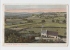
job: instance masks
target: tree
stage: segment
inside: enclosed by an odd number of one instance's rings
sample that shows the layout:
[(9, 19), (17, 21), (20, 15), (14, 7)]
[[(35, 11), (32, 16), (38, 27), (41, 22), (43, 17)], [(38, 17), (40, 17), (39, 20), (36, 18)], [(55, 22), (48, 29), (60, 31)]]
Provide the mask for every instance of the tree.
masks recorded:
[(29, 31), (29, 33), (36, 33), (33, 31)]
[(66, 32), (63, 34), (66, 35)]
[(59, 23), (59, 20), (57, 18), (56, 22)]
[(10, 43), (14, 43), (19, 42), (17, 40), (19, 39), (17, 37), (21, 36), (20, 35), (17, 31), (6, 28), (5, 29), (5, 42)]
[(65, 19), (67, 15), (65, 13), (64, 15)]
[(45, 23), (45, 20), (40, 21), (43, 23)]
[(63, 23), (66, 23), (66, 20), (63, 20)]
[(53, 19), (52, 22), (55, 22)]
[(33, 22), (33, 20), (28, 20), (28, 24), (29, 23)]

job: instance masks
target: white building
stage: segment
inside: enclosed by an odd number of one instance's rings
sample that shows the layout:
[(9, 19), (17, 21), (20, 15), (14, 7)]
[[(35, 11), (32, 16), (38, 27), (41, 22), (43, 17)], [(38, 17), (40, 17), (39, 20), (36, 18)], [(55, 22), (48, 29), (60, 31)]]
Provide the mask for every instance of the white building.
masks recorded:
[(47, 37), (47, 30), (45, 31), (46, 30), (42, 30), (41, 33), (41, 37)]
[(41, 32), (41, 37), (53, 38), (57, 38), (58, 36), (58, 32), (53, 31), (43, 30), (43, 26), (42, 25)]
[(44, 32), (44, 29), (41, 33), (41, 37), (53, 38), (57, 38), (58, 36), (58, 32), (50, 31), (45, 30)]
[(39, 37), (35, 37), (35, 39), (38, 39), (36, 40), (41, 39), (58, 39), (58, 32), (53, 31), (43, 30), (43, 25), (41, 31), (41, 36)]

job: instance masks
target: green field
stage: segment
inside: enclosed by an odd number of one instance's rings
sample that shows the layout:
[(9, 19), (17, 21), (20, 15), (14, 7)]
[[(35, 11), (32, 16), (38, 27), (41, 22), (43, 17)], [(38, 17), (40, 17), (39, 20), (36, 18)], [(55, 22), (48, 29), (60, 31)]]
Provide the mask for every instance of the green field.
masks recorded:
[[(45, 19), (46, 18), (41, 18), (35, 19), (35, 17), (33, 18), (30, 17), (26, 19), (34, 21), (32, 22), (27, 22), (27, 20), (17, 19), (10, 19), (6, 20), (10, 23), (15, 23), (15, 24), (8, 25), (6, 22), (5, 25), (6, 23), (5, 28), (10, 28), (8, 29), (13, 28), (24, 28), (22, 29), (29, 28), (25, 31), (20, 31), (20, 33), (26, 33), (24, 32), (28, 33), (29, 31), (33, 31), (37, 33), (39, 33), (41, 30), (42, 25), (46, 28), (42, 28), (45, 30), (54, 31), (58, 32), (59, 35), (65, 36), (66, 30), (66, 23), (64, 23), (52, 22), (53, 19), (51, 18)], [(56, 19), (61, 20), (65, 20), (65, 18), (63, 17), (57, 17), (55, 18), (54, 19), (54, 20), (58, 20)], [(45, 20), (45, 22), (43, 23), (40, 21)], [(54, 27), (56, 28), (51, 28), (53, 27)], [(36, 28), (39, 27), (41, 28)], [(50, 28), (48, 28), (49, 26)], [(36, 16), (36, 18), (37, 18), (37, 17)], [(16, 22), (14, 22), (14, 21), (15, 21)], [(21, 22), (23, 23), (20, 23)]]
[[(67, 31), (66, 32), (67, 28), (66, 26), (67, 26), (66, 22), (67, 24), (66, 20), (67, 16), (66, 17), (66, 12), (52, 12), (48, 13), (50, 12), (46, 13), (45, 12), (43, 13), (36, 13), (38, 14), (32, 13), (26, 13), (28, 14), (21, 12), (23, 13), (19, 13), (13, 14), (15, 13), (11, 14), (11, 13), (5, 16), (5, 27), (4, 25), (5, 29), (5, 42), (8, 43), (37, 43), (37, 42), (41, 43), (39, 42), (46, 43), (44, 42), (49, 43), (53, 43), (51, 42), (60, 43), (65, 43), (66, 40), (63, 41), (62, 38), (66, 39)], [(57, 34), (58, 38), (58, 42), (57, 40), (53, 41), (52, 39), (52, 42), (50, 38), (50, 41), (45, 41), (41, 39), (40, 42), (38, 39), (38, 41), (34, 38), (37, 37), (41, 37), (41, 30), (45, 30), (46, 32), (46, 30), (52, 32), (58, 32), (58, 36)], [(61, 41), (60, 39), (61, 37)]]

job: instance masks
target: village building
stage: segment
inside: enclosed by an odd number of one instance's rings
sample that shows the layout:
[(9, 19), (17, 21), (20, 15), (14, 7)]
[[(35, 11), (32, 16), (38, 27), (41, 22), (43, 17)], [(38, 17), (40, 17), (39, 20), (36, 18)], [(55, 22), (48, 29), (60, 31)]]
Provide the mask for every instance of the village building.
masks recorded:
[(45, 38), (43, 37), (50, 38), (57, 38), (58, 36), (58, 32), (50, 31), (45, 30), (47, 31), (45, 31), (44, 29), (41, 33), (41, 37)]
[(58, 39), (58, 32), (53, 31), (43, 30), (43, 26), (41, 29), (41, 36), (39, 37), (35, 37), (36, 40), (44, 39), (48, 40), (46, 39)]

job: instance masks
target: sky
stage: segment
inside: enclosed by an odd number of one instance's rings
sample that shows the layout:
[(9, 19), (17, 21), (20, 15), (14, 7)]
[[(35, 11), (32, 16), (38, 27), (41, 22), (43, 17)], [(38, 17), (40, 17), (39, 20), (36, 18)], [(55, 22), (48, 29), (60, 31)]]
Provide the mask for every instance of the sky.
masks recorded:
[(5, 12), (66, 12), (66, 5), (5, 5)]

